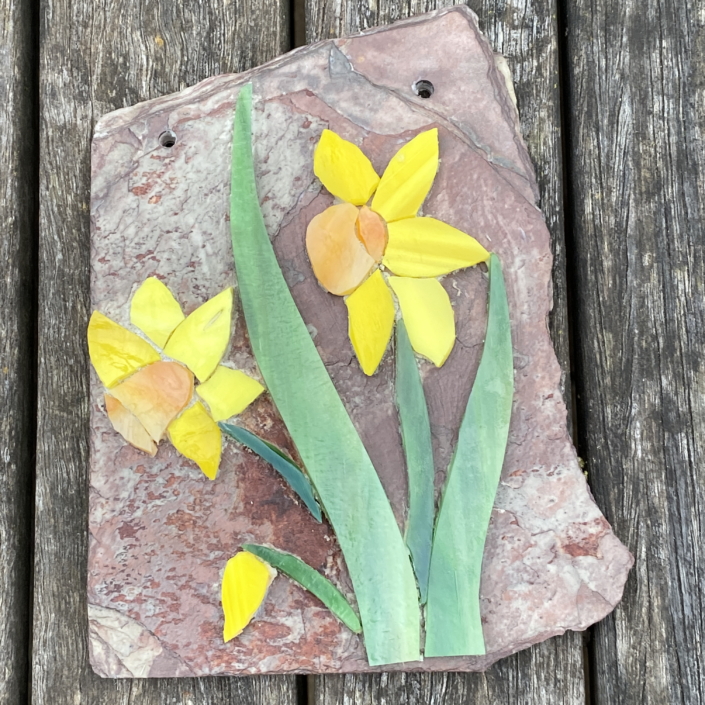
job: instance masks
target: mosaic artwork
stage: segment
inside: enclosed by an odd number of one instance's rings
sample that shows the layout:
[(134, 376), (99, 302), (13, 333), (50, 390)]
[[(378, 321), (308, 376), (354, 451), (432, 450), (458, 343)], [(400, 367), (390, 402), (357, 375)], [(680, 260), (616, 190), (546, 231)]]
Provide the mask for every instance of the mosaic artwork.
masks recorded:
[(567, 430), (560, 373), (546, 325), (552, 302), (550, 237), (539, 208), (534, 172), (521, 136), (507, 64), (493, 53), (465, 6), (443, 10), (352, 37), (306, 47), (244, 74), (216, 76), (190, 89), (106, 115), (97, 124), (93, 143), (91, 284), (93, 311), (86, 333), (91, 364), (91, 467), (88, 586), (91, 664), (105, 677), (150, 677), (266, 673), (325, 673), (385, 670), (484, 670), (497, 659), (569, 629), (583, 630), (615, 608), (633, 560), (594, 503)]

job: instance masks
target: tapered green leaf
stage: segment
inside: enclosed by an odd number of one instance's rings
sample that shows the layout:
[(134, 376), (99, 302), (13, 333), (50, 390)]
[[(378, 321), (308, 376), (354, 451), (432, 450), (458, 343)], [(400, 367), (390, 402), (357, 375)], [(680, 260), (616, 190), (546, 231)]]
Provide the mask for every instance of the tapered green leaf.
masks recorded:
[(417, 364), (404, 323), (401, 319), (397, 324), (396, 339), (396, 397), (407, 469), (409, 492), (409, 500), (405, 539), (410, 552), (419, 587), (422, 605), (426, 603), (434, 516), (434, 464), (429, 417), (423, 388)]
[(236, 109), (233, 140), (231, 206), (231, 228), (239, 291), (253, 352), (268, 389), (300, 455), (342, 549), (359, 606), (369, 663), (376, 666), (419, 659), (420, 617), (416, 585), (408, 553), (390, 505), (365, 448), (333, 384), (288, 289), (265, 228), (256, 191), (251, 140), (251, 84), (241, 88)]
[(222, 431), (235, 440), (247, 447), (275, 468), (304, 503), (318, 522), (322, 522), (322, 515), (309, 481), (298, 466), (279, 449), (243, 428), (238, 426), (221, 422), (219, 425)]
[(481, 360), (461, 425), (455, 454), (451, 462), (436, 525), (432, 549), (426, 623), (426, 656), (483, 655), (485, 650), (480, 613), (479, 591), (485, 539), (506, 450), (513, 395), (513, 362), (509, 310), (500, 262), (493, 254), (489, 261), (490, 287), (487, 331)]
[(316, 596), (320, 601), (354, 633), (362, 633), (362, 628), (358, 616), (340, 591), (326, 578), (294, 555), (256, 544), (245, 544), (241, 547), (246, 551), (253, 554), (289, 577)]

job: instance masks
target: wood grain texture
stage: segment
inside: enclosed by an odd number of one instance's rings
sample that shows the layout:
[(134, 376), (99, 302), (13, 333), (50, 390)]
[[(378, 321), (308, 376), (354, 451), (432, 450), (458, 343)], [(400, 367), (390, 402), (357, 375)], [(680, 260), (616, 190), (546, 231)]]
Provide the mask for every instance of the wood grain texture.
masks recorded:
[[(536, 169), (541, 198), (540, 204), (552, 236), (554, 256), (554, 305), (550, 326), (555, 349), (570, 388), (567, 372), (570, 368), (567, 309), (566, 264), (563, 212), (562, 153), (556, 16), (557, 8), (554, 0), (540, 0), (529, 5), (517, 1), (486, 0), (468, 3), (479, 16), (481, 26), (495, 50), (506, 57), (514, 80), (523, 134)], [(347, 703), (408, 702), (459, 703), (538, 703), (574, 705), (585, 703), (582, 635), (570, 632), (498, 663), (485, 674), (434, 676), (411, 675), (314, 677), (309, 680), (315, 703)], [(365, 3), (358, 0), (306, 0), (306, 39), (310, 42), (335, 36), (344, 36), (381, 24), (453, 4), (452, 1), (419, 0), (409, 3), (392, 0)]]
[(417, 705), (421, 703), (432, 705), (558, 705), (568, 704), (581, 705), (586, 703), (580, 663), (570, 666), (573, 661), (580, 661), (580, 657), (570, 654), (574, 644), (564, 636), (550, 640), (499, 662), (485, 673), (466, 674), (450, 673), (421, 674), (415, 673), (388, 673), (376, 675), (311, 676), (309, 690), (312, 702), (321, 705)]
[(296, 678), (189, 679), (161, 681), (103, 681), (91, 672), (87, 659), (86, 576), (88, 365), (85, 333), (89, 312), (89, 145), (95, 119), (109, 110), (178, 90), (216, 73), (243, 70), (280, 54), (289, 47), (288, 6), (287, 2), (205, 3), (194, 0), (138, 4), (117, 0), (101, 3), (46, 0), (41, 5), (40, 87), (42, 104), (40, 185), (39, 390), (36, 501), (35, 591), (32, 678), (33, 701), (37, 703), (105, 705), (175, 703), (294, 703)]
[(0, 382), (0, 582), (0, 705), (14, 705), (26, 699), (31, 576), (32, 502), (35, 383), (34, 356), (36, 233), (36, 113), (34, 46), (31, 28), (32, 16), (30, 3), (23, 0), (0, 0), (0, 165), (0, 261), (3, 267), (0, 282)]
[(703, 533), (705, 529), (705, 487), (702, 474), (705, 449), (705, 264), (702, 251), (705, 243), (705, 148), (705, 6), (696, 0), (676, 0), (614, 3), (567, 2), (571, 119), (570, 179), (575, 200), (573, 233), (578, 401), (581, 449), (597, 501), (637, 559), (622, 602), (613, 615), (593, 630), (591, 666), (595, 701), (601, 705), (705, 704), (705, 672), (702, 645), (705, 634)]

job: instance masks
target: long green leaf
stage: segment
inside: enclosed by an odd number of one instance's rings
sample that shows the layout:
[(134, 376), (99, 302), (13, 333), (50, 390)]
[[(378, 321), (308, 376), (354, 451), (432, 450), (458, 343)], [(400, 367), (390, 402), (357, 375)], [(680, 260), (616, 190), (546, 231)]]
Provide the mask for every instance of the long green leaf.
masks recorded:
[(480, 582), (485, 539), (506, 450), (513, 395), (513, 362), (509, 311), (501, 265), (497, 257), (492, 255), (489, 262), (490, 285), (487, 333), (480, 363), (461, 425), (455, 454), (451, 462), (436, 525), (432, 550), (426, 624), (427, 633), (425, 655), (432, 656), (484, 655), (485, 647), (480, 614)]
[(369, 663), (374, 666), (420, 659), (420, 614), (416, 585), (408, 553), (390, 505), (369, 456), (333, 384), (288, 289), (265, 228), (257, 196), (251, 142), (251, 85), (243, 86), (238, 97), (233, 136), (231, 210), (232, 239), (240, 295), (253, 351), (266, 385), (295, 444), (335, 532), (345, 558), (359, 605)]
[(320, 601), (354, 633), (362, 633), (362, 628), (358, 616), (340, 591), (326, 578), (300, 559), (294, 555), (256, 544), (245, 544), (241, 547), (246, 551), (260, 558), (289, 577), (316, 596)]
[(406, 460), (409, 490), (409, 503), (405, 539), (410, 552), (419, 587), (422, 605), (426, 603), (434, 516), (434, 462), (429, 417), (423, 388), (417, 364), (404, 323), (400, 320), (397, 324), (396, 339), (396, 397), (400, 420), (403, 444)]
[(274, 467), (301, 499), (318, 522), (322, 521), (321, 509), (315, 499), (312, 488), (308, 479), (303, 473), (300, 468), (279, 449), (243, 428), (234, 425), (221, 422), (219, 426), (226, 434), (251, 450)]

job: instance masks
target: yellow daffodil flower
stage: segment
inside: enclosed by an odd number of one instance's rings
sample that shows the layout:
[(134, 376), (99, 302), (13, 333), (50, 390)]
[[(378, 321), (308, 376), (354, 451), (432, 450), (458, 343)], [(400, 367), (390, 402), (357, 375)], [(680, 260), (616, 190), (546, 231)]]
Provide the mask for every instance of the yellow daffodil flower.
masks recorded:
[[(340, 201), (312, 219), (307, 228), (306, 246), (315, 276), (328, 293), (346, 297), (349, 320), (349, 337), (363, 371), (369, 376), (375, 373), (390, 340), (396, 315), (392, 291), (395, 295), (414, 350), (440, 367), (447, 359), (455, 343), (455, 322), (450, 300), (438, 277), (486, 261), (490, 253), (472, 237), (432, 217), (418, 217), (418, 213), (433, 183), (439, 163), (438, 133), (436, 128), (421, 133), (401, 147), (392, 159), (380, 179), (370, 161), (358, 147), (329, 130), (324, 130), (314, 153), (314, 172), (328, 190)], [(379, 265), (393, 275), (384, 276)]]
[[(167, 433), (177, 451), (196, 463), (209, 479), (215, 479), (220, 463), (222, 440), (218, 422), (240, 413), (265, 390), (260, 383), (242, 372), (220, 364), (230, 340), (233, 293), (229, 287), (186, 316), (169, 290), (159, 279), (152, 277), (144, 281), (132, 298), (130, 313), (130, 323), (160, 349), (155, 348), (149, 341), (96, 311), (92, 313), (87, 332), (90, 359), (100, 379), (108, 390), (105, 394), (106, 412), (114, 428), (133, 446), (153, 456), (159, 443)], [(195, 389), (198, 400), (194, 396), (194, 376), (200, 383)]]

